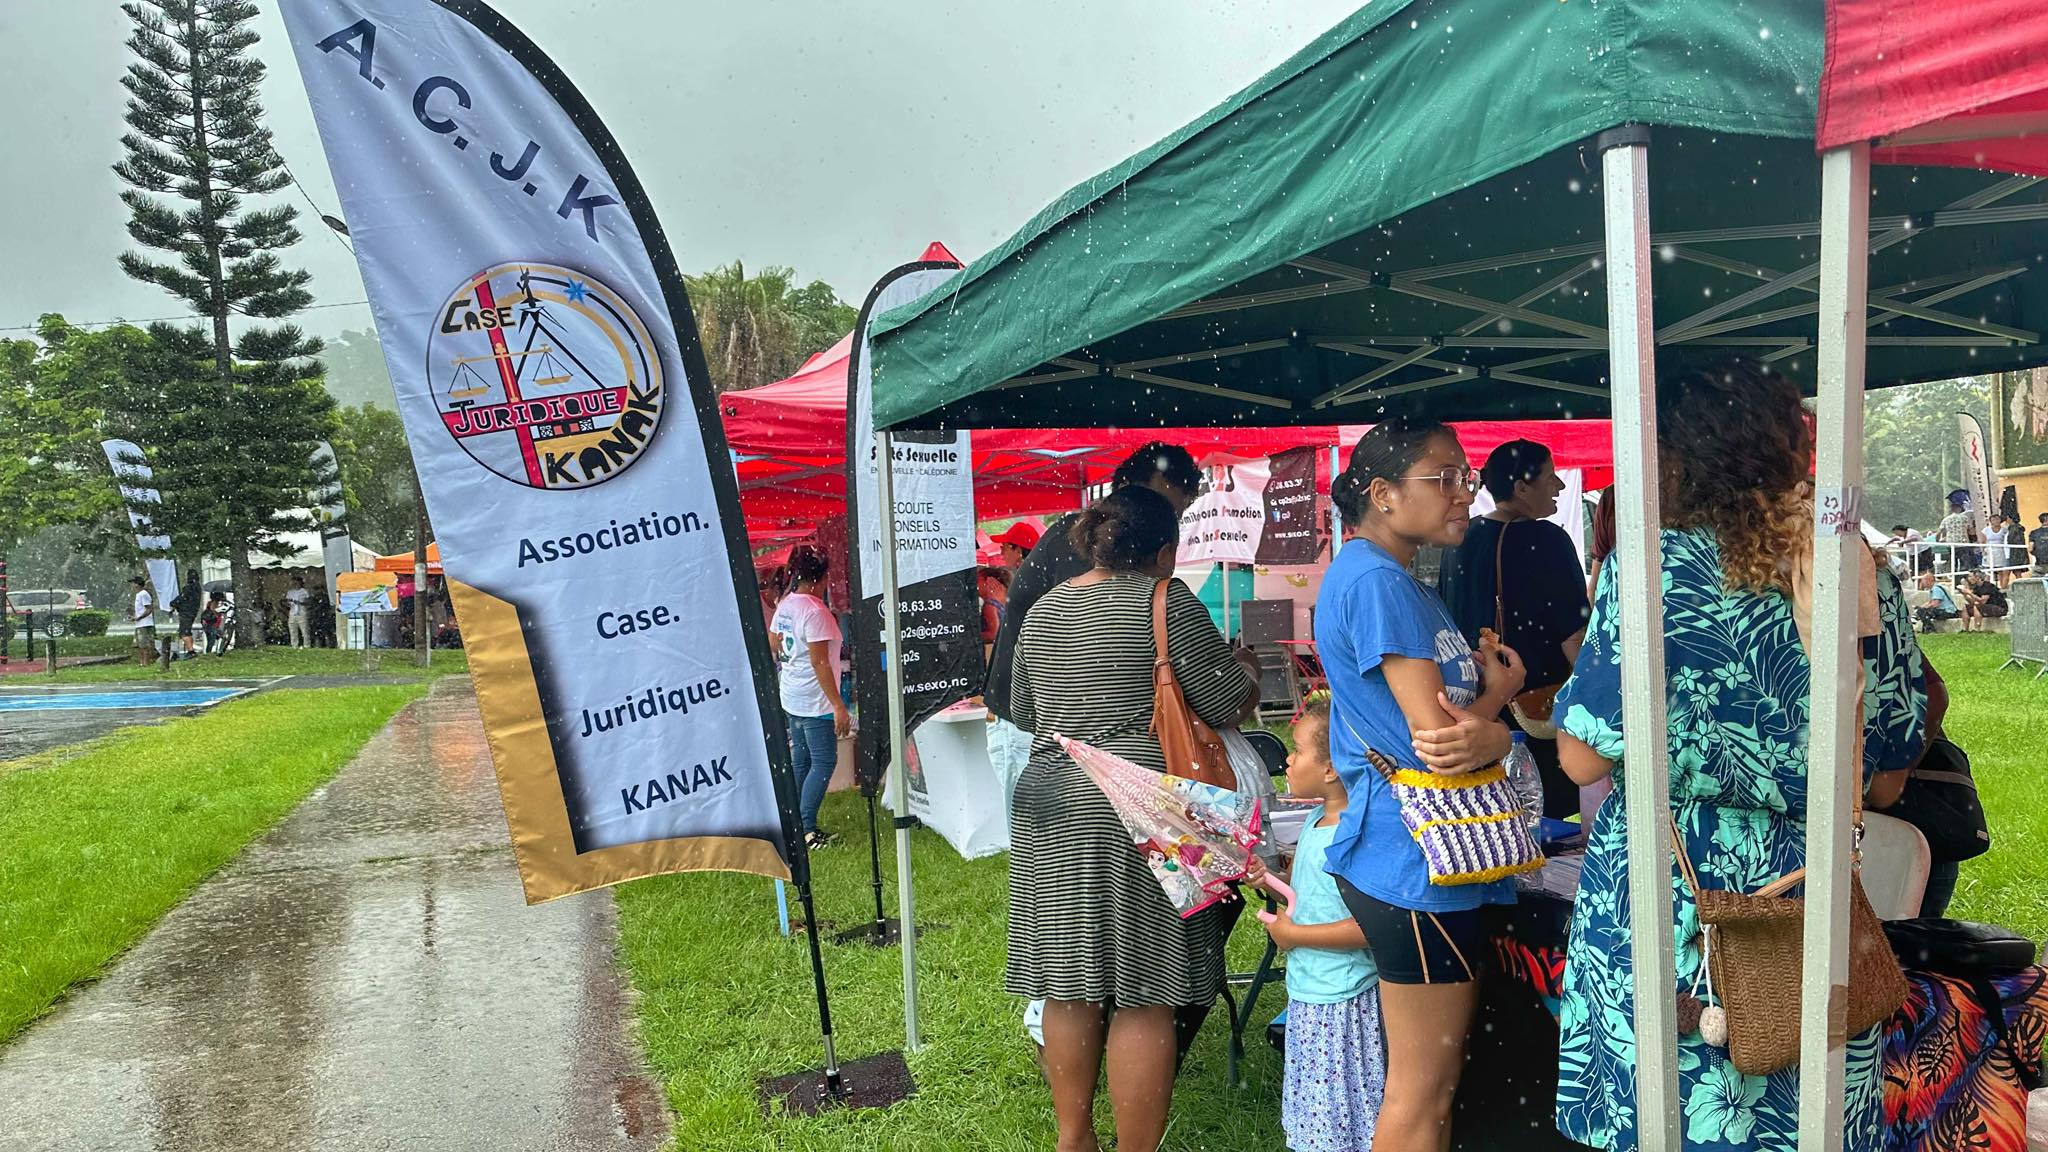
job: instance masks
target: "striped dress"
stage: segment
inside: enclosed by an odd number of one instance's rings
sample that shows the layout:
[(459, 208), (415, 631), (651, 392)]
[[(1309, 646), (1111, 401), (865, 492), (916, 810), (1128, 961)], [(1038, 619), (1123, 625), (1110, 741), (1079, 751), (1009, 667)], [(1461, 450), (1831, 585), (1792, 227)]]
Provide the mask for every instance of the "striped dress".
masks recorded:
[[(1006, 988), (1032, 998), (1175, 1006), (1209, 1004), (1222, 984), (1223, 972), (1220, 905), (1181, 920), (1102, 793), (1052, 741), (1055, 733), (1093, 744), (1147, 768), (1164, 771), (1164, 756), (1150, 729), (1153, 708), (1151, 602), (1155, 579), (1133, 572), (1090, 585), (1061, 584), (1036, 602), (1022, 625), (1011, 675), (1014, 722), (1035, 734), (1029, 763), (1018, 782), (1012, 809)], [(1170, 654), (1191, 710), (1213, 726), (1234, 720), (1253, 686), (1196, 596), (1177, 580), (1169, 585), (1167, 615)]]

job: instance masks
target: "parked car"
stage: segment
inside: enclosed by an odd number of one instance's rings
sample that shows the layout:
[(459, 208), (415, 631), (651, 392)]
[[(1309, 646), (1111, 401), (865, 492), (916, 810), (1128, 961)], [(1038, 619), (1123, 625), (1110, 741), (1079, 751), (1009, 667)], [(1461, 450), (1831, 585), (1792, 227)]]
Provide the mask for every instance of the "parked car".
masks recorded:
[(48, 615), (63, 617), (74, 611), (91, 608), (92, 605), (83, 589), (10, 589), (6, 596), (15, 613), (33, 612), (39, 616)]

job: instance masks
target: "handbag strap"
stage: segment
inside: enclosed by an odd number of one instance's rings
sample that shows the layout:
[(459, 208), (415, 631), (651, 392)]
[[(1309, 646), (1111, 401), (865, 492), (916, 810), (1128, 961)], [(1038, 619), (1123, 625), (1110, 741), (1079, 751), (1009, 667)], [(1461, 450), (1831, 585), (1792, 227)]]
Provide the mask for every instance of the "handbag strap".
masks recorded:
[(1151, 602), (1151, 612), (1155, 651), (1155, 669), (1163, 665), (1170, 669), (1170, 658), (1167, 623), (1167, 580), (1161, 579), (1155, 585)]
[(1497, 538), (1496, 551), (1496, 578), (1495, 601), (1496, 614), (1495, 630), (1496, 638), (1502, 645), (1506, 643), (1504, 615), (1504, 562), (1503, 557), (1505, 538), (1508, 522), (1503, 521)]
[(1384, 778), (1390, 781), (1398, 768), (1387, 758), (1378, 752), (1358, 734), (1348, 718), (1341, 715), (1338, 710), (1336, 698), (1333, 692), (1330, 703), (1330, 715), (1341, 722), (1354, 740), (1358, 741), (1370, 765)]
[[(1694, 866), (1688, 855), (1685, 839), (1676, 821), (1675, 807), (1667, 816), (1669, 830), (1677, 863), (1697, 903), (1700, 895), (1700, 887)], [(1852, 823), (1855, 830), (1852, 845), (1851, 867), (1852, 873), (1860, 869), (1860, 842), (1864, 821), (1864, 812), (1862, 790), (1860, 786), (1852, 790)], [(1804, 866), (1791, 872), (1749, 894), (1758, 897), (1777, 897), (1804, 882), (1807, 870)], [(1860, 764), (1856, 767), (1859, 786), (1862, 774)]]

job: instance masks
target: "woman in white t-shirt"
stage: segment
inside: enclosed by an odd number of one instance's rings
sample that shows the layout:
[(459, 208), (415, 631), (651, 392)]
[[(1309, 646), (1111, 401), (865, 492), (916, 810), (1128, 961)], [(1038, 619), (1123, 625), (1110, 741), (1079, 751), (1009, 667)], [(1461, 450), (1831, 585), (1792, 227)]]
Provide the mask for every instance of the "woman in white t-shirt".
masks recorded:
[(850, 715), (840, 694), (838, 673), (842, 635), (837, 619), (821, 597), (828, 568), (827, 557), (815, 548), (804, 546), (793, 551), (788, 565), (793, 587), (776, 609), (770, 628), (780, 670), (780, 702), (786, 715), (794, 770), (800, 789), (800, 812), (807, 845), (817, 848), (831, 841), (817, 826), (818, 814), (836, 765), (838, 738), (850, 732)]

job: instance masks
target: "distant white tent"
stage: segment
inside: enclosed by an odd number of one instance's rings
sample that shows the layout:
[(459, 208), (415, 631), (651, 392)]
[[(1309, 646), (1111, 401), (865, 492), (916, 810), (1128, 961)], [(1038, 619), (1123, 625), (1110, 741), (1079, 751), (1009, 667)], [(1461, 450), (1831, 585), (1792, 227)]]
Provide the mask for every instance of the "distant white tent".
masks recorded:
[[(295, 550), (290, 555), (282, 558), (252, 551), (249, 557), (252, 566), (260, 568), (320, 568), (325, 564), (322, 539), (317, 531), (286, 533), (281, 539)], [(354, 571), (371, 570), (374, 566), (377, 555), (375, 551), (358, 542), (351, 541), (350, 553)]]
[[(317, 531), (284, 533), (280, 539), (293, 551), (282, 557), (263, 552), (251, 551), (247, 557), (251, 566), (258, 569), (324, 569), (325, 561), (322, 538)], [(206, 583), (231, 579), (230, 565), (226, 559), (209, 557), (202, 562), (202, 578)], [(350, 553), (353, 571), (367, 571), (373, 569), (378, 554), (358, 541), (351, 541)]]

